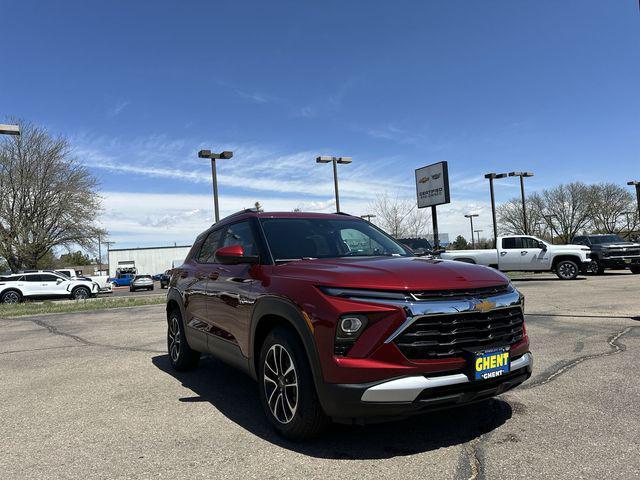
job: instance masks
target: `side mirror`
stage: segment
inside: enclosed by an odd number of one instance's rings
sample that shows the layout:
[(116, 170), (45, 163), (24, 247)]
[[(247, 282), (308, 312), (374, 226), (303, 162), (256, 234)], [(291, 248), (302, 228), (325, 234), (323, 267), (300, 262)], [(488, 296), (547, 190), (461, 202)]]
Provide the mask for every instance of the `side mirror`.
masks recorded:
[(539, 242), (539, 248), (540, 248), (545, 251), (547, 250), (547, 245), (543, 242)]
[(215, 253), (215, 263), (230, 265), (243, 264), (255, 264), (259, 262), (259, 256), (253, 256), (245, 255), (243, 247), (239, 245), (232, 245), (220, 248)]
[(64, 280), (60, 278), (59, 277), (56, 281), (56, 285), (57, 283), (58, 285), (63, 282), (64, 282)]

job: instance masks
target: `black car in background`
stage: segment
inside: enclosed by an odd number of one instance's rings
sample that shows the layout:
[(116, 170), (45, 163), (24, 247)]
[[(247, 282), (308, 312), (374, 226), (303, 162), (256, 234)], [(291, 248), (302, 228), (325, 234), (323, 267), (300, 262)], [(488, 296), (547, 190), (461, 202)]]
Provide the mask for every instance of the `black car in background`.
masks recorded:
[(172, 270), (166, 270), (164, 273), (159, 275), (160, 287), (161, 289), (168, 288), (170, 282)]
[(614, 234), (594, 234), (590, 235), (576, 236), (571, 243), (584, 245), (590, 247), (592, 263), (587, 267), (587, 273), (602, 274), (605, 269), (624, 269), (629, 268), (633, 274), (640, 274), (640, 243), (629, 242)]

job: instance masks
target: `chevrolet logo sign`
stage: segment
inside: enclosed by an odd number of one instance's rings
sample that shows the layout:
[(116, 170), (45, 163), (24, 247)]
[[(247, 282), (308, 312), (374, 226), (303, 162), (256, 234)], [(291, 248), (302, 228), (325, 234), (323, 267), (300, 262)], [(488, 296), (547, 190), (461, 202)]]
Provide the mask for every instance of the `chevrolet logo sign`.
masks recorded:
[(490, 301), (488, 300), (484, 300), (477, 303), (474, 303), (473, 309), (474, 311), (478, 311), (482, 313), (486, 313), (496, 308), (496, 302)]

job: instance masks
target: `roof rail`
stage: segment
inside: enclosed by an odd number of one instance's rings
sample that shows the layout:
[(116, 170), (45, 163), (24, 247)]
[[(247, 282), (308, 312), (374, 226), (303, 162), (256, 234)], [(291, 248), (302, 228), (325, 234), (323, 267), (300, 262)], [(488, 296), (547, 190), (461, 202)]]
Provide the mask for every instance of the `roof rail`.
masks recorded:
[(213, 224), (214, 225), (229, 218), (248, 213), (255, 213), (259, 211), (255, 208), (248, 208), (236, 212), (229, 215), (221, 219)]

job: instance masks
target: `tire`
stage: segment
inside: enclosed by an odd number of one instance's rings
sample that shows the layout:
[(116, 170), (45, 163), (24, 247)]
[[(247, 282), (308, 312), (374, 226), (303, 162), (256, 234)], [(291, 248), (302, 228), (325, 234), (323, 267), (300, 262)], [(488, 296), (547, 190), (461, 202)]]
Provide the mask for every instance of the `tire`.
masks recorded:
[(77, 287), (72, 290), (71, 295), (72, 299), (77, 300), (85, 300), (91, 296), (91, 293), (89, 289), (81, 286), (82, 287)]
[(295, 334), (289, 329), (278, 327), (269, 333), (262, 346), (259, 361), (259, 395), (266, 416), (273, 427), (283, 437), (293, 440), (300, 440), (315, 437), (329, 424), (329, 419), (324, 413), (317, 396), (312, 372), (304, 348)]
[(135, 292), (135, 289), (131, 287), (130, 288), (130, 292)]
[(148, 289), (150, 290), (148, 291), (153, 291), (154, 289), (154, 287), (152, 287)]
[(633, 274), (640, 274), (640, 266), (632, 266), (631, 265), (630, 270), (632, 273)]
[(578, 266), (575, 261), (571, 260), (562, 260), (557, 263), (555, 270), (556, 270), (556, 275), (562, 280), (574, 280), (578, 276), (579, 270)]
[(8, 290), (3, 293), (0, 297), (0, 303), (7, 304), (13, 304), (22, 302), (23, 298), (20, 292), (16, 290)]
[(190, 348), (186, 339), (182, 318), (179, 310), (175, 309), (170, 311), (167, 317), (168, 322), (167, 329), (167, 349), (170, 362), (172, 367), (178, 371), (186, 371), (191, 370), (197, 367), (200, 357), (200, 353)]
[(598, 274), (600, 270), (600, 266), (597, 260), (591, 260), (587, 266), (586, 265), (585, 272), (586, 274), (593, 275)]

